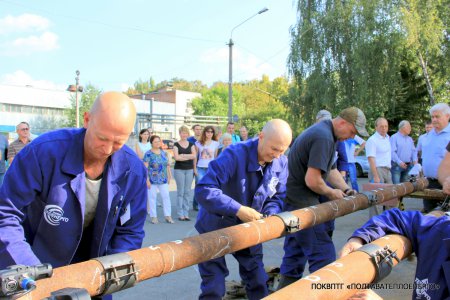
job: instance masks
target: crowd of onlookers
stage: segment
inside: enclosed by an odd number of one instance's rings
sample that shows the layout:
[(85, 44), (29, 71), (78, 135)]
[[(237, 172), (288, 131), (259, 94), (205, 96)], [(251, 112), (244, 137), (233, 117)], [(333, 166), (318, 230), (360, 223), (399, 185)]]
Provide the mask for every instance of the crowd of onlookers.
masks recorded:
[[(171, 214), (171, 205), (169, 195), (169, 185), (171, 178), (175, 179), (177, 190), (176, 206), (178, 221), (190, 221), (189, 211), (191, 207), (195, 210), (199, 210), (198, 204), (192, 192), (192, 182), (197, 183), (206, 173), (209, 163), (216, 158), (230, 145), (239, 142), (248, 140), (248, 129), (243, 125), (239, 130), (240, 134), (235, 134), (235, 123), (229, 122), (226, 127), (226, 132), (222, 133), (221, 127), (208, 125), (203, 127), (197, 123), (190, 128), (195, 135), (190, 136), (190, 129), (183, 124), (178, 130), (179, 138), (175, 143), (171, 152), (162, 150), (161, 137), (155, 134), (152, 128), (141, 129), (139, 133), (139, 140), (135, 146), (136, 153), (143, 161), (148, 171), (148, 196), (147, 211), (152, 224), (160, 223), (157, 217), (157, 191), (161, 196), (165, 222), (174, 223)], [(171, 171), (171, 164), (174, 160), (173, 173)]]
[[(403, 120), (398, 125), (398, 131), (390, 137), (388, 133), (388, 121), (382, 116), (375, 121), (375, 133), (366, 140), (357, 135), (344, 141), (338, 141), (336, 161), (338, 169), (356, 192), (360, 190), (357, 181), (356, 156), (365, 151), (370, 167), (368, 174), (370, 183), (378, 183), (397, 184), (408, 180), (408, 174), (414, 166), (423, 172), (430, 182), (430, 188), (441, 188), (437, 180), (437, 171), (438, 163), (445, 152), (445, 143), (449, 141), (448, 122), (448, 105), (441, 103), (434, 106), (430, 111), (431, 119), (425, 123), (425, 133), (421, 134), (416, 144), (411, 137), (411, 126), (409, 121)], [(199, 210), (198, 204), (191, 190), (192, 182), (197, 183), (206, 173), (209, 163), (217, 157), (230, 145), (239, 142), (249, 139), (247, 127), (243, 126), (239, 129), (239, 134), (235, 134), (235, 124), (230, 122), (226, 126), (226, 132), (222, 133), (221, 126), (203, 126), (196, 124), (190, 128), (194, 134), (190, 136), (190, 129), (184, 125), (179, 128), (179, 139), (174, 145), (172, 158), (170, 153), (160, 150), (161, 138), (153, 133), (152, 128), (142, 129), (139, 134), (139, 141), (136, 145), (135, 151), (142, 160), (147, 152), (145, 163), (149, 171), (148, 212), (151, 223), (158, 223), (156, 212), (156, 198), (158, 189), (162, 199), (165, 220), (169, 223), (173, 223), (168, 192), (168, 184), (173, 175), (177, 188), (177, 199), (176, 203), (178, 220), (183, 221), (190, 221), (189, 211), (192, 201), (192, 209)], [(332, 119), (331, 114), (325, 110), (320, 110), (316, 117), (317, 121)], [(424, 213), (429, 211), (437, 204), (432, 200), (424, 200)], [(170, 161), (175, 160), (174, 175), (170, 170)], [(377, 207), (372, 207), (371, 216), (378, 213)]]

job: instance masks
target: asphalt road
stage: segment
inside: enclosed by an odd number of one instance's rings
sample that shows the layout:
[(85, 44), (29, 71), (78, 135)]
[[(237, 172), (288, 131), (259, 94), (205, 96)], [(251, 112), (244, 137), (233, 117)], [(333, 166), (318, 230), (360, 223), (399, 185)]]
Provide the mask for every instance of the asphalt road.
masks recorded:
[[(139, 283), (134, 287), (114, 294), (114, 299), (118, 300), (141, 299), (156, 299), (160, 300), (167, 299), (197, 299), (200, 291), (200, 278), (197, 265)], [(170, 195), (172, 203), (172, 215), (176, 224), (164, 223), (162, 208), (158, 207), (159, 224), (152, 224), (147, 220), (145, 227), (146, 235), (143, 246), (146, 247), (198, 235), (193, 224), (197, 213), (192, 211), (190, 222), (181, 222), (176, 219), (176, 207), (174, 206), (176, 196), (175, 185), (172, 181), (170, 188)], [(333, 239), (337, 252), (343, 246), (353, 231), (368, 220), (368, 210), (364, 210), (337, 219)], [(396, 283), (409, 283), (413, 282), (416, 260), (402, 261), (383, 282)], [(264, 243), (264, 262), (266, 266), (280, 266), (283, 254), (283, 239), (281, 238)], [(412, 290), (375, 290), (379, 295), (386, 299), (411, 299)], [(238, 266), (232, 255), (227, 255), (226, 259), (231, 275), (226, 279), (239, 281)], [(420, 199), (404, 198), (405, 210), (418, 210), (422, 208)], [(360, 185), (367, 182), (367, 178), (359, 178)]]

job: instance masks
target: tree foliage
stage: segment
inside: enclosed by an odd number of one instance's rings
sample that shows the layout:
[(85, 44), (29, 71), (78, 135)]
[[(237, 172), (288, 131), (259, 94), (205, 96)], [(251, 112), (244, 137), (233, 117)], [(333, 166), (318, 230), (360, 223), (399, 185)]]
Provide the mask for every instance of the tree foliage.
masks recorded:
[(191, 81), (187, 81), (187, 80), (175, 77), (168, 81), (163, 81), (157, 84), (155, 90), (159, 90), (160, 89), (168, 86), (178, 90), (181, 90), (201, 93), (208, 87), (199, 80)]
[[(286, 78), (282, 77), (277, 78), (272, 81), (266, 76), (262, 76), (261, 80), (254, 80), (246, 82), (238, 82), (233, 84), (233, 115), (238, 115), (239, 119), (238, 126), (245, 125), (249, 130), (250, 135), (254, 135), (260, 131), (265, 122), (274, 118), (285, 118), (286, 114), (286, 108), (280, 99), (287, 92), (289, 84)], [(213, 115), (226, 116), (228, 113), (228, 84), (223, 82), (217, 82), (210, 88), (204, 91), (201, 97), (193, 100), (192, 105), (195, 114), (202, 115)]]
[(129, 87), (127, 91), (125, 93), (128, 95), (134, 95), (147, 94), (155, 90), (156, 87), (154, 79), (151, 76), (148, 81), (144, 81), (141, 79), (137, 80), (133, 85), (133, 87)]
[(163, 88), (170, 87), (179, 90), (189, 91), (202, 93), (208, 87), (199, 80), (189, 81), (176, 77), (169, 80), (160, 81), (157, 85), (154, 80), (151, 76), (146, 82), (141, 79), (137, 80), (133, 85), (134, 86), (129, 88), (124, 92), (128, 95), (133, 95), (148, 94), (156, 91)]
[(430, 96), (427, 90), (427, 84), (419, 54), (423, 57), (438, 102), (448, 97), (448, 78), (447, 74), (449, 54), (448, 39), (448, 20), (449, 0), (411, 0), (397, 1), (387, 0), (354, 0), (346, 1), (324, 0), (298, 0), (298, 22), (292, 29), (291, 51), (288, 61), (288, 67), (296, 82), (296, 87), (282, 100), (291, 110), (299, 115), (298, 124), (304, 126), (313, 123), (314, 113), (321, 109), (327, 109), (335, 114), (344, 107), (353, 105), (361, 107), (371, 122), (379, 116), (389, 116), (392, 120), (403, 119), (408, 116), (406, 107), (413, 103), (414, 109), (420, 109), (419, 116), (426, 110)]
[(30, 120), (30, 126), (35, 134), (41, 134), (49, 131), (58, 129), (66, 126), (66, 121), (64, 118), (56, 116), (53, 115), (49, 117), (45, 117), (40, 115), (41, 116), (37, 116)]
[[(83, 119), (84, 113), (89, 111), (91, 107), (95, 100), (102, 91), (91, 84), (88, 84), (85, 88), (83, 93), (78, 93), (79, 101), (79, 112), (80, 126), (84, 125), (83, 124)], [(76, 127), (76, 102), (75, 93), (72, 93), (71, 98), (71, 107), (67, 111), (67, 120), (66, 127)]]

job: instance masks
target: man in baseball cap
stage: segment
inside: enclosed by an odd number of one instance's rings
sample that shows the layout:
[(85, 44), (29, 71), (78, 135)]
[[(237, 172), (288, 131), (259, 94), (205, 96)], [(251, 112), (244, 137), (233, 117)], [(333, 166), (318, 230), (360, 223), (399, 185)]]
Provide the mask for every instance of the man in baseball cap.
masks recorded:
[(350, 107), (343, 110), (339, 113), (339, 117), (345, 120), (354, 125), (358, 133), (358, 135), (363, 136), (369, 136), (365, 127), (366, 125), (366, 118), (364, 114), (359, 108), (355, 107)]
[[(284, 201), (284, 210), (289, 211), (305, 208), (314, 205), (318, 205), (321, 201), (320, 197), (325, 197), (331, 200), (341, 199), (356, 193), (345, 181), (336, 167), (336, 142), (352, 138), (357, 134), (364, 136), (368, 135), (365, 128), (366, 119), (362, 111), (354, 106), (343, 110), (335, 119), (326, 119), (316, 123), (305, 130), (297, 137), (290, 150), (288, 167), (289, 173), (286, 185), (287, 189)], [(311, 273), (336, 260), (335, 247), (332, 240), (332, 230), (323, 223), (286, 236), (284, 246), (285, 253), (280, 268), (281, 277), (279, 288), (286, 286), (302, 277), (306, 266), (306, 260), (309, 264), (309, 272)], [(324, 113), (319, 113), (319, 117), (323, 117)]]

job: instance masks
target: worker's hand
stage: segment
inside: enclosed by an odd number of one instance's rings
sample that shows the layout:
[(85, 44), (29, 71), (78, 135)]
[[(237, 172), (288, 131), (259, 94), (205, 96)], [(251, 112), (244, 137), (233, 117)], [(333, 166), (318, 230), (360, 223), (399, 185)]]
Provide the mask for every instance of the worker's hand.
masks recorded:
[(369, 289), (365, 289), (367, 290), (361, 290), (357, 292), (352, 296), (349, 298), (347, 299), (350, 300), (362, 299), (369, 300), (384, 300), (380, 296), (373, 291)]
[(448, 177), (447, 177), (443, 184), (443, 188), (442, 189), (445, 194), (450, 195), (450, 176)]
[(378, 176), (374, 176), (373, 181), (373, 183), (381, 183), (380, 177), (377, 175)]
[(148, 179), (147, 181), (147, 189), (150, 189), (151, 185), (150, 181)]
[(241, 206), (236, 215), (242, 222), (249, 222), (261, 219), (263, 216), (261, 213), (250, 207), (245, 206)]
[(355, 251), (361, 247), (364, 243), (364, 242), (361, 238), (355, 237), (350, 239), (349, 240), (343, 247), (339, 253), (339, 258), (343, 257)]
[(402, 169), (406, 169), (407, 167), (407, 165), (403, 162), (402, 161), (399, 165)]
[(338, 189), (331, 189), (326, 196), (331, 200), (341, 199), (347, 196), (342, 190)]

